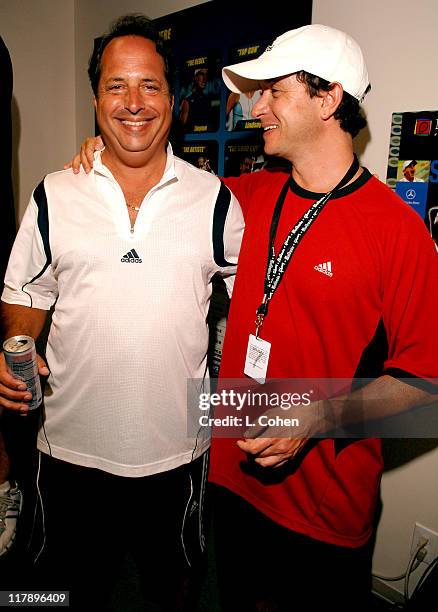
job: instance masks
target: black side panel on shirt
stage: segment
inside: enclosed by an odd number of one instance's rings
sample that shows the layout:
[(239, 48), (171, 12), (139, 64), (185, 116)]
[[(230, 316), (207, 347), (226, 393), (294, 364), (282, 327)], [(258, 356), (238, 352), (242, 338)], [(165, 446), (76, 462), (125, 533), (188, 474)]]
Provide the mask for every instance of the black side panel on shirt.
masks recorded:
[[(352, 391), (359, 389), (363, 384), (361, 380), (375, 378), (383, 374), (384, 367), (384, 363), (388, 355), (388, 344), (386, 332), (382, 318), (380, 319), (373, 337), (363, 351), (356, 370), (352, 384)], [(344, 449), (353, 443), (358, 441), (361, 438), (335, 438), (334, 443), (335, 457)]]
[(222, 183), (216, 200), (213, 219), (213, 253), (215, 263), (220, 267), (225, 267), (235, 265), (226, 261), (224, 257), (224, 231), (225, 223), (231, 200), (231, 193), (227, 187)]
[[(397, 368), (390, 368), (384, 369), (384, 363), (388, 357), (388, 344), (386, 332), (382, 318), (376, 329), (376, 331), (371, 341), (364, 350), (355, 373), (352, 388), (352, 392), (364, 385), (364, 379), (373, 379), (385, 374), (397, 379), (410, 385), (430, 393), (438, 393), (438, 386), (411, 373)], [(361, 438), (348, 438), (344, 439), (334, 439), (335, 457), (345, 448)]]
[(357, 389), (360, 385), (360, 379), (375, 378), (382, 375), (384, 370), (384, 363), (388, 356), (388, 344), (386, 332), (382, 318), (380, 319), (373, 338), (364, 350), (359, 361), (356, 371), (354, 375), (354, 379), (358, 379), (357, 384), (353, 380), (352, 390)]
[[(42, 269), (29, 281), (23, 285), (22, 289), (25, 293), (25, 287), (43, 275), (45, 271), (52, 261), (49, 239), (49, 223), (48, 214), (47, 199), (43, 179), (35, 190), (33, 196), (38, 208), (38, 212), (37, 223), (39, 232), (41, 236), (46, 257), (46, 261)], [(29, 295), (31, 303), (29, 307), (32, 307), (32, 297)]]

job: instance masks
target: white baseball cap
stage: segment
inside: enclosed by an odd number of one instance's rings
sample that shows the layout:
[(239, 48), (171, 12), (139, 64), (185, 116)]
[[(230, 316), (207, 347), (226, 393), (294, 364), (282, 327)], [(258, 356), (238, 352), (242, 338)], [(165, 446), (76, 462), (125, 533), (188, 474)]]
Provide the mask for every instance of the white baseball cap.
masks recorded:
[(277, 38), (258, 58), (222, 68), (223, 79), (228, 88), (237, 94), (260, 88), (259, 81), (280, 77), (303, 70), (328, 81), (340, 83), (345, 91), (361, 101), (369, 84), (368, 74), (362, 52), (358, 44), (346, 33), (324, 25), (313, 24), (286, 32)]
[(402, 167), (402, 171), (404, 171), (407, 167), (411, 165), (411, 164), (415, 166), (416, 164), (417, 166), (417, 161), (415, 160), (407, 160), (403, 163)]

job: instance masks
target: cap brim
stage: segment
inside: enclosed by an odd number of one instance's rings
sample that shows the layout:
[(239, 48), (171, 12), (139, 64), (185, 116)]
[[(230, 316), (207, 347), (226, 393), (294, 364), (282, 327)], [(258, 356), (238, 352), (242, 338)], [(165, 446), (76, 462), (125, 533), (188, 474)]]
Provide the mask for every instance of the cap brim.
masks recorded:
[(415, 160), (407, 160), (403, 163), (402, 167), (402, 171), (403, 171), (411, 165), (417, 165), (418, 162)]
[(244, 62), (224, 67), (222, 70), (222, 76), (226, 85), (232, 92), (241, 93), (260, 89), (260, 81), (276, 78), (288, 75), (301, 69), (299, 67), (291, 68), (291, 58), (286, 58), (282, 59), (277, 57), (275, 60), (275, 67), (273, 67), (273, 62), (271, 57), (263, 57), (263, 55), (258, 58)]

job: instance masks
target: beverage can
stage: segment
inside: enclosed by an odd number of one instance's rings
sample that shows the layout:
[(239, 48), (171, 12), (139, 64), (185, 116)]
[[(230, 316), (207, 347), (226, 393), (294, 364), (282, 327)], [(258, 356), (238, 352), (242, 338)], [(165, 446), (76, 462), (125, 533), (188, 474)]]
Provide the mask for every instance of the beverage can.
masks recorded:
[(39, 407), (42, 401), (42, 393), (36, 356), (35, 342), (31, 337), (23, 335), (18, 335), (7, 339), (3, 344), (3, 349), (6, 363), (12, 375), (26, 384), (28, 391), (32, 394), (32, 398), (28, 404), (29, 410), (33, 410)]

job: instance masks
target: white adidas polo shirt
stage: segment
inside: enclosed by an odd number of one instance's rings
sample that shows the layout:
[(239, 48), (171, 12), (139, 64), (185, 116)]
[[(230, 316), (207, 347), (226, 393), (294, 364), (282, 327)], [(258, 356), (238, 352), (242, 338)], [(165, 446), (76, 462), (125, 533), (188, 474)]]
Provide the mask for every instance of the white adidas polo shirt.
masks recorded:
[(124, 476), (142, 476), (172, 469), (199, 456), (209, 445), (208, 435), (199, 440), (187, 435), (187, 379), (201, 379), (205, 376), (208, 335), (206, 320), (211, 292), (211, 278), (217, 271), (225, 276), (234, 274), (243, 230), (243, 218), (238, 202), (216, 177), (174, 157), (169, 145), (165, 171), (161, 181), (145, 196), (132, 233), (123, 191), (97, 155), (93, 172), (74, 175), (71, 170), (49, 174), (35, 190), (25, 214), (9, 262), (2, 298), (5, 302), (48, 309), (56, 303), (46, 351), (51, 373), (45, 395), (45, 435), (41, 429), (38, 441), (39, 449), (62, 460)]

